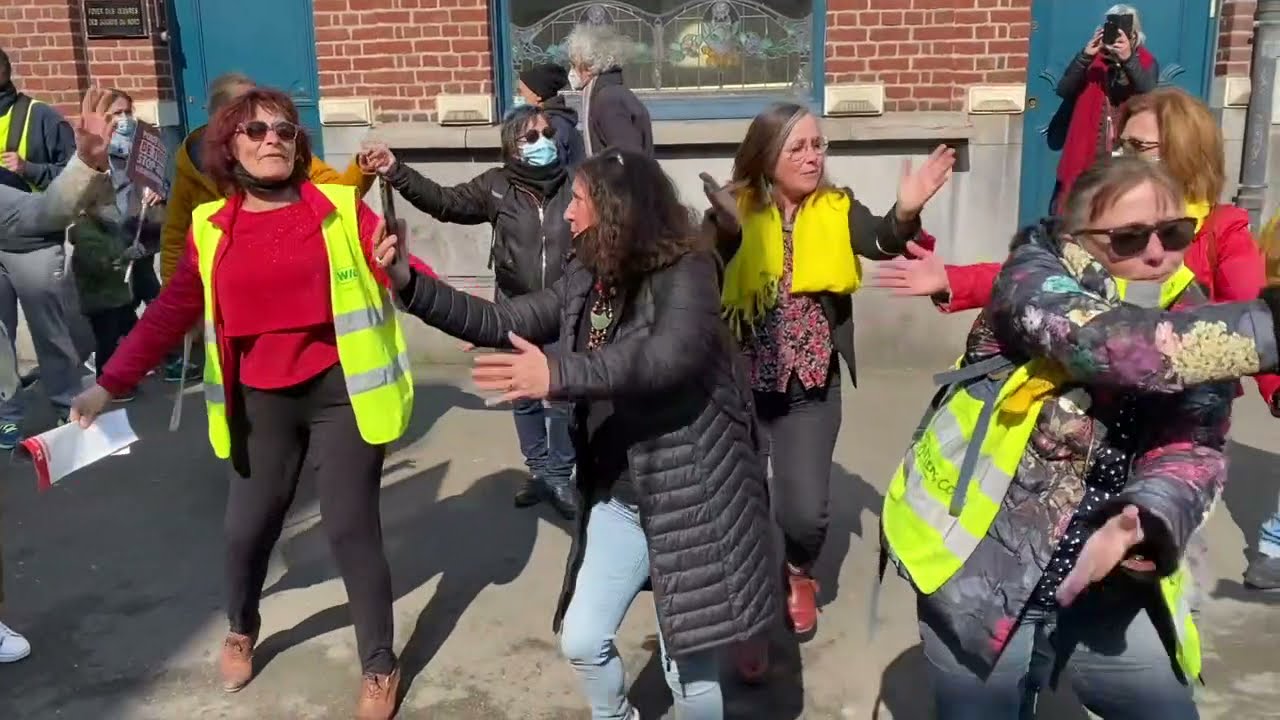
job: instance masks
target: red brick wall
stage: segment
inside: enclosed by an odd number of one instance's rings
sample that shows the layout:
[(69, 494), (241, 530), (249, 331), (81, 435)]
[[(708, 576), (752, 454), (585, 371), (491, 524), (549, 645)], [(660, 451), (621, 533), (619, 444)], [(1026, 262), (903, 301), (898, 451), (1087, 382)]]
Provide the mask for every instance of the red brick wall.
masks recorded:
[(932, 110), (963, 110), (968, 86), (976, 84), (1025, 82), (1030, 31), (1030, 0), (828, 0), (827, 82), (884, 82), (887, 111)]
[(85, 41), (80, 0), (0, 0), (0, 45), (9, 55), (14, 67), (15, 85), (34, 97), (52, 104), (65, 114), (75, 114), (81, 92), (91, 84), (121, 88), (137, 99), (173, 99), (172, 72), (168, 47), (159, 42), (157, 18), (164, 16), (157, 8), (158, 0), (148, 0), (153, 39)]
[(314, 0), (318, 65), (321, 95), (327, 97), (355, 96), (372, 98), (379, 121), (407, 121), (432, 120), (435, 116), (435, 96), (442, 93), (493, 93), (493, 77), (488, 0)]
[(1215, 77), (1230, 75), (1249, 76), (1251, 63), (1253, 22), (1257, 5), (1256, 0), (1222, 0), (1219, 25), (1218, 44), (1215, 60)]

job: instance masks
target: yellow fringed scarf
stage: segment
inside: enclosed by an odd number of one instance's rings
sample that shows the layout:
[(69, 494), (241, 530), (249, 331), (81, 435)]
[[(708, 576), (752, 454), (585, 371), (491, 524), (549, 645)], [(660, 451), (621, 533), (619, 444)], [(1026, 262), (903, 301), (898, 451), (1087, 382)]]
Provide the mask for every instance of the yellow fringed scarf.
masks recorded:
[[(814, 192), (797, 211), (793, 228), (793, 265), (790, 292), (795, 293), (823, 293), (852, 294), (861, 284), (861, 265), (852, 248), (849, 221), (852, 198), (843, 191), (827, 189)], [(749, 208), (745, 197), (738, 197), (738, 207), (742, 230), (742, 244), (726, 268), (722, 298), (722, 314), (739, 340), (745, 331), (759, 322), (767, 312), (776, 306), (784, 263), (782, 218), (777, 207), (771, 204), (759, 210)]]

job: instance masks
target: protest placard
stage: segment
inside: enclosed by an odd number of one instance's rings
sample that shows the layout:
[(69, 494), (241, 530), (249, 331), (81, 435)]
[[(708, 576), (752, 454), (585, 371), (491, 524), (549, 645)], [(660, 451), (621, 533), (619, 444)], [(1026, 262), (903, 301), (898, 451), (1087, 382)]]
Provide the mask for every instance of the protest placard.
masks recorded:
[(126, 171), (134, 183), (142, 187), (148, 187), (162, 197), (167, 199), (169, 192), (168, 170), (169, 166), (169, 153), (158, 128), (147, 123), (138, 121)]

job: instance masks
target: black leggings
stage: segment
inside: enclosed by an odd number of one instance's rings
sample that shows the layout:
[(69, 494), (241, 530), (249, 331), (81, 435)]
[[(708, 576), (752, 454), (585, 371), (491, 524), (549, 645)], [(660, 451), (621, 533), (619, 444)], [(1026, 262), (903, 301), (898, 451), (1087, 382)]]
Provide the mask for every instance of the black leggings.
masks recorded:
[(245, 389), (242, 397), (250, 478), (233, 473), (226, 511), (228, 615), (232, 632), (255, 636), (260, 626), (259, 604), (272, 549), (279, 537), (301, 473), (309, 472), (316, 482), (323, 524), (347, 591), (363, 673), (387, 673), (394, 669), (391, 575), (384, 552), (379, 509), (379, 494), (385, 447), (368, 445), (360, 436), (340, 368), (335, 367), (316, 378), (287, 389), (268, 391)]
[(833, 368), (825, 387), (805, 390), (793, 374), (787, 393), (755, 393), (758, 417), (768, 438), (767, 448), (772, 467), (771, 500), (777, 520), (784, 532), (786, 560), (793, 566), (807, 572), (817, 560), (825, 541), (829, 525), (830, 481), (833, 453), (842, 418), (840, 378), (833, 361)]

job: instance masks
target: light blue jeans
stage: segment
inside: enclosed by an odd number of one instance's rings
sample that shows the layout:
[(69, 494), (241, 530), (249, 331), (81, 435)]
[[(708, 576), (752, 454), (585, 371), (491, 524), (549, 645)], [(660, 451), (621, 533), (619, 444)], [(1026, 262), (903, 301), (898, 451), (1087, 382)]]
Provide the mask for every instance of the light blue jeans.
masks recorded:
[(1048, 688), (1057, 668), (1069, 669), (1074, 692), (1087, 709), (1105, 720), (1197, 720), (1199, 716), (1189, 687), (1178, 674), (1157, 629), (1139, 599), (1097, 585), (1081, 597), (1075, 606), (1066, 610), (1028, 609), (1008, 640), (1004, 650), (987, 678), (977, 674), (970, 659), (932, 627), (923, 608), (919, 624), (924, 652), (930, 666), (938, 720), (1033, 720), (1039, 693)]
[[(612, 500), (595, 504), (590, 511), (584, 555), (577, 577), (575, 590), (562, 623), (561, 650), (581, 679), (594, 720), (627, 720), (633, 710), (626, 696), (626, 683), (623, 665), (614, 642), (617, 631), (628, 609), (648, 578), (650, 569), (647, 545), (635, 508)], [(663, 670), (674, 699), (677, 720), (722, 720), (724, 712), (719, 677), (718, 654), (711, 650), (674, 659), (667, 656), (665, 642), (659, 633)]]
[(1280, 508), (1271, 517), (1262, 524), (1260, 531), (1258, 549), (1261, 554), (1273, 558), (1280, 558)]

